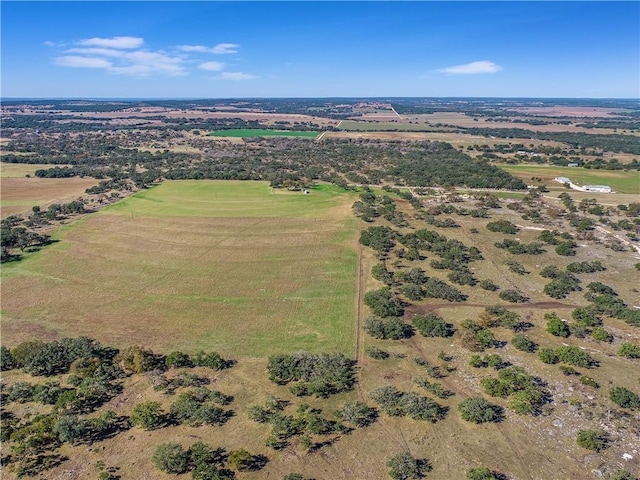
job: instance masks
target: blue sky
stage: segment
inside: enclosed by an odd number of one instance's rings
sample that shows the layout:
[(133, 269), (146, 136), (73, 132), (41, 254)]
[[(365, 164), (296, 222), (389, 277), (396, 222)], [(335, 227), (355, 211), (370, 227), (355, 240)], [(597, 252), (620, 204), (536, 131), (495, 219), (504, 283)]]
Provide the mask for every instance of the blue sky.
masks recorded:
[(440, 96), (535, 97), (640, 97), (640, 2), (176, 2), (21, 2), (1, 1), (1, 97), (158, 98)]

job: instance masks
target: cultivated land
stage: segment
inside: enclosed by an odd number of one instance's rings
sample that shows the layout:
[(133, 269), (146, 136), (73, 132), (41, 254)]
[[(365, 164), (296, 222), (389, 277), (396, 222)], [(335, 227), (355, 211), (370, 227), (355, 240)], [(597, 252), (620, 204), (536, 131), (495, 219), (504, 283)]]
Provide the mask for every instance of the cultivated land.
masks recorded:
[(298, 350), (351, 352), (353, 347), (353, 320), (356, 255), (354, 251), (355, 219), (350, 218), (351, 195), (329, 186), (315, 188), (309, 196), (299, 192), (274, 193), (266, 183), (175, 181), (145, 191), (57, 232), (58, 243), (13, 265), (3, 267), (3, 343), (15, 344), (35, 334), (47, 337), (85, 335), (119, 345), (139, 343), (162, 350), (179, 348), (190, 352), (200, 348), (217, 350), (228, 355), (257, 356)]
[(4, 176), (4, 166), (2, 179), (0, 183), (1, 216), (4, 218), (10, 215), (21, 214), (28, 214), (33, 206), (39, 206), (44, 209), (52, 203), (70, 202), (83, 195), (86, 189), (97, 184), (98, 180), (91, 178), (38, 178), (34, 177), (26, 178), (18, 175), (18, 171), (29, 172), (38, 170), (31, 165), (19, 165), (20, 168), (8, 168), (9, 176)]

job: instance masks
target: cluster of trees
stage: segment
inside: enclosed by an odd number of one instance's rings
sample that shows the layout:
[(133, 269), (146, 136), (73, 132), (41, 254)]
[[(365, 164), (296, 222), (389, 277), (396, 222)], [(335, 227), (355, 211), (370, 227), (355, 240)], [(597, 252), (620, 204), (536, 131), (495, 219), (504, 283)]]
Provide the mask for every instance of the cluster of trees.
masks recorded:
[(353, 389), (355, 382), (354, 361), (341, 354), (312, 354), (305, 352), (300, 352), (288, 355), (284, 354), (269, 357), (267, 367), (269, 379), (277, 384), (284, 385), (295, 381), (291, 388), (293, 394), (300, 396), (313, 394), (323, 398), (336, 393)]
[[(305, 451), (315, 450), (322, 447), (323, 441), (313, 442), (314, 437), (348, 433), (351, 429), (339, 421), (332, 420), (323, 416), (321, 409), (311, 407), (305, 403), (300, 404), (293, 415), (287, 415), (284, 411), (289, 402), (275, 398), (269, 398), (263, 406), (255, 405), (249, 408), (248, 415), (250, 419), (259, 423), (267, 423), (271, 425), (271, 431), (266, 440), (266, 446), (276, 450), (280, 450), (289, 446), (294, 437), (300, 437), (300, 444)], [(361, 402), (348, 402), (335, 414), (338, 419), (352, 424), (359, 428), (367, 426), (376, 421), (378, 412)]]
[(372, 400), (378, 404), (383, 412), (390, 416), (408, 416), (416, 420), (423, 420), (433, 422), (441, 420), (446, 416), (448, 409), (427, 397), (423, 397), (413, 392), (402, 392), (392, 386), (384, 386), (374, 389), (369, 395)]
[(540, 413), (540, 408), (549, 401), (548, 395), (543, 388), (540, 380), (530, 375), (522, 367), (509, 366), (498, 371), (498, 377), (486, 377), (481, 380), (481, 384), (486, 394), (496, 397), (509, 398), (508, 404), (509, 408), (520, 414), (536, 415)]
[(538, 351), (538, 355), (541, 361), (548, 364), (553, 364), (561, 362), (580, 367), (587, 368), (591, 368), (597, 366), (597, 362), (593, 359), (589, 353), (575, 346), (564, 345), (554, 349), (550, 348), (542, 348)]
[(231, 480), (235, 478), (235, 471), (254, 471), (262, 469), (268, 461), (267, 457), (260, 455), (254, 455), (243, 449), (233, 451), (228, 453), (222, 448), (214, 448), (200, 441), (195, 443), (189, 448), (185, 450), (179, 442), (169, 442), (158, 445), (152, 457), (152, 461), (155, 467), (166, 473), (173, 474), (181, 474), (191, 471), (193, 479), (202, 480), (206, 479)]

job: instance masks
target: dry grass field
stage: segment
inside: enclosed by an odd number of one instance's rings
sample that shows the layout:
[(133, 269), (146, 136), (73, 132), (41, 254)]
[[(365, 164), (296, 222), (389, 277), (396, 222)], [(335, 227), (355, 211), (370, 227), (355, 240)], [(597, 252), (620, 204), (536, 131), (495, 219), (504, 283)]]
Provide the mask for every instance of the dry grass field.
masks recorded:
[(2, 177), (0, 181), (0, 199), (1, 203), (0, 214), (2, 218), (12, 215), (30, 213), (32, 207), (37, 205), (43, 208), (52, 203), (62, 203), (72, 201), (83, 195), (86, 189), (97, 184), (98, 180), (90, 178), (38, 178), (34, 177), (26, 178), (27, 174), (38, 169), (38, 165), (21, 165), (17, 166), (11, 165), (7, 168), (3, 164), (2, 169)]
[[(267, 456), (270, 462), (260, 471), (238, 473), (238, 480), (280, 479), (287, 473), (298, 472), (311, 479), (387, 479), (386, 459), (406, 449), (416, 458), (427, 458), (432, 467), (426, 478), (449, 480), (464, 479), (466, 469), (483, 464), (513, 480), (596, 479), (618, 468), (639, 471), (637, 415), (621, 416), (606, 394), (612, 385), (638, 390), (637, 361), (621, 358), (615, 353), (623, 341), (640, 342), (640, 332), (619, 320), (605, 318), (605, 328), (616, 337), (612, 343), (585, 339), (553, 337), (545, 331), (544, 313), (555, 311), (562, 318), (569, 318), (574, 307), (588, 304), (580, 291), (563, 300), (553, 300), (541, 292), (547, 280), (538, 274), (545, 265), (564, 267), (570, 262), (599, 259), (608, 269), (603, 272), (579, 275), (583, 285), (596, 280), (612, 286), (629, 305), (640, 304), (637, 285), (624, 279), (634, 278), (633, 263), (639, 260), (631, 252), (614, 252), (595, 242), (581, 245), (575, 257), (560, 257), (548, 246), (542, 255), (511, 255), (493, 244), (506, 235), (490, 233), (485, 224), (501, 217), (523, 227), (513, 238), (526, 242), (534, 241), (542, 225), (526, 221), (510, 209), (492, 210), (490, 220), (452, 214), (460, 228), (442, 229), (411, 219), (413, 228), (428, 228), (481, 250), (485, 259), (471, 264), (477, 279), (491, 279), (503, 289), (519, 288), (531, 298), (527, 304), (511, 305), (499, 299), (498, 293), (467, 286), (457, 287), (470, 297), (464, 304), (432, 299), (419, 302), (404, 314), (408, 322), (415, 312), (435, 312), (459, 329), (466, 318), (476, 319), (487, 305), (502, 304), (533, 325), (526, 334), (542, 347), (557, 347), (565, 343), (585, 349), (601, 364), (596, 368), (578, 369), (602, 385), (596, 390), (562, 374), (557, 365), (543, 364), (534, 353), (521, 352), (509, 344), (514, 332), (504, 328), (491, 329), (504, 346), (484, 353), (498, 353), (503, 359), (541, 378), (553, 400), (539, 416), (518, 415), (508, 408), (506, 399), (484, 396), (504, 408), (505, 418), (501, 423), (475, 425), (461, 419), (456, 406), (466, 398), (483, 394), (479, 379), (496, 375), (495, 370), (469, 367), (472, 352), (463, 347), (457, 335), (451, 338), (424, 338), (418, 334), (405, 340), (377, 340), (364, 333), (360, 325), (369, 312), (359, 308), (358, 381), (355, 391), (323, 399), (294, 397), (287, 388), (267, 381), (265, 355), (295, 344), (277, 341), (270, 330), (278, 330), (277, 320), (264, 329), (254, 306), (252, 315), (241, 315), (216, 334), (222, 342), (208, 336), (212, 326), (187, 317), (183, 323), (155, 319), (151, 322), (136, 310), (135, 303), (151, 304), (178, 320), (203, 299), (192, 297), (184, 304), (178, 294), (186, 288), (198, 290), (202, 271), (221, 270), (207, 285), (212, 296), (224, 282), (236, 289), (273, 290), (288, 288), (250, 257), (251, 244), (268, 256), (270, 265), (277, 265), (274, 242), (286, 247), (288, 260), (300, 265), (302, 253), (286, 232), (275, 238), (264, 232), (267, 228), (284, 232), (295, 227), (301, 237), (313, 236), (303, 260), (312, 264), (303, 276), (313, 275), (314, 260), (324, 255), (313, 248), (319, 242), (324, 250), (337, 241), (351, 254), (353, 235), (331, 226), (344, 222), (352, 198), (314, 191), (309, 198), (293, 193), (269, 194), (264, 184), (245, 183), (246, 188), (267, 191), (266, 197), (231, 184), (225, 194), (205, 196), (218, 182), (168, 182), (164, 190), (150, 190), (119, 203), (94, 216), (102, 225), (98, 239), (98, 224), (87, 220), (62, 231), (54, 254), (70, 264), (79, 280), (72, 287), (64, 286), (67, 267), (46, 266), (41, 252), (3, 280), (3, 286), (29, 274), (34, 289), (42, 279), (55, 288), (45, 295), (61, 296), (56, 287), (85, 292), (94, 305), (84, 321), (73, 324), (74, 329), (90, 323), (94, 336), (110, 341), (107, 329), (124, 324), (122, 315), (136, 319), (139, 326), (129, 321), (128, 339), (164, 350), (185, 347), (187, 339), (182, 333), (195, 328), (199, 336), (189, 339), (194, 346), (216, 347), (239, 361), (232, 369), (216, 372), (200, 368), (192, 371), (211, 380), (211, 387), (234, 396), (234, 416), (222, 427), (171, 426), (151, 431), (134, 428), (88, 447), (63, 445), (58, 452), (71, 458), (40, 478), (96, 478), (98, 461), (117, 467), (122, 479), (149, 479), (190, 478), (190, 473), (178, 477), (157, 471), (150, 460), (156, 445), (171, 440), (187, 447), (200, 440), (228, 451), (241, 448)], [(454, 394), (439, 403), (449, 408), (446, 419), (432, 423), (381, 414), (375, 424), (344, 435), (331, 436), (333, 442), (307, 453), (298, 440), (280, 452), (265, 447), (269, 426), (248, 420), (247, 409), (273, 396), (292, 402), (285, 412), (291, 415), (302, 401), (330, 415), (346, 401), (358, 399), (373, 405), (368, 394), (381, 384), (431, 397), (413, 381), (427, 374), (413, 360), (417, 358), (441, 366), (440, 352), (447, 354), (450, 371), (436, 381)], [(125, 380), (124, 391), (102, 407), (129, 416), (134, 405), (143, 400), (159, 400), (166, 412), (176, 397), (155, 392), (145, 375), (133, 375)], [(577, 430), (600, 427), (609, 433), (610, 447), (597, 454), (576, 446)], [(370, 249), (360, 248), (361, 291), (379, 289), (382, 285), (370, 276), (371, 267), (379, 261)], [(427, 259), (399, 262), (393, 269), (423, 268), (430, 275), (446, 280), (446, 272), (428, 266), (435, 255), (428, 253)], [(285, 290), (260, 301), (263, 310), (287, 308)], [(249, 272), (236, 279), (225, 267), (232, 256)], [(387, 360), (374, 360), (362, 352), (373, 345), (392, 354)], [(78, 294), (69, 299), (69, 305), (51, 304), (45, 310), (78, 311)], [(30, 338), (48, 333), (40, 328), (56, 323), (44, 316), (40, 324), (33, 322)], [(512, 258), (522, 263), (528, 273), (522, 276), (510, 271), (505, 263)], [(41, 406), (34, 404), (11, 404), (17, 413), (36, 413)], [(238, 342), (237, 336), (263, 334), (266, 343)], [(23, 373), (11, 372), (3, 376), (10, 383), (27, 378)], [(121, 306), (103, 296), (106, 290), (118, 295)], [(316, 194), (322, 206), (302, 205)], [(566, 228), (559, 220), (543, 227)], [(59, 316), (68, 324), (78, 314)], [(116, 312), (111, 318), (100, 317), (105, 310)], [(353, 284), (357, 272), (351, 269), (347, 275)], [(313, 226), (321, 220), (324, 226), (322, 234)], [(351, 354), (351, 337), (342, 350)], [(298, 213), (304, 209), (311, 212), (305, 220)], [(96, 274), (96, 282), (78, 271)], [(356, 317), (352, 310), (343, 329)], [(410, 216), (411, 208), (405, 203), (400, 206)], [(155, 280), (145, 284), (142, 272)], [(156, 341), (161, 334), (169, 338), (166, 343)], [(248, 199), (241, 219), (242, 199)], [(192, 247), (196, 243), (208, 244), (209, 248)], [(196, 255), (186, 254), (188, 248), (195, 248)], [(129, 295), (122, 290), (137, 285)], [(9, 339), (19, 339), (10, 328)], [(331, 241), (324, 233), (333, 229)], [(28, 294), (26, 282), (19, 290)], [(184, 197), (183, 206), (173, 202)], [(158, 274), (161, 267), (169, 278)]]
[(189, 351), (212, 348), (228, 355), (261, 356), (278, 351), (304, 350), (317, 351), (338, 351), (347, 353), (353, 349), (353, 319), (356, 255), (353, 249), (356, 222), (350, 215), (351, 195), (323, 186), (304, 196), (301, 192), (274, 194), (264, 182), (166, 182), (59, 230), (54, 237), (60, 242), (17, 263), (3, 267), (3, 343), (15, 344), (34, 336), (49, 338), (85, 335), (120, 346), (136, 342), (165, 351), (177, 348)]

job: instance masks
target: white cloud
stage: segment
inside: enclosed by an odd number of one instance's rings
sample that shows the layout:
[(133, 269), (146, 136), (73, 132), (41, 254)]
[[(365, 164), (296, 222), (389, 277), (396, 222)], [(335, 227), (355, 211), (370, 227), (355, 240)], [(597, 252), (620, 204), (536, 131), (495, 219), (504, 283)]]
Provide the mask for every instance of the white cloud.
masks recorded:
[(114, 49), (102, 48), (81, 47), (79, 48), (71, 48), (66, 50), (65, 53), (74, 53), (88, 55), (110, 56), (113, 57), (121, 57), (125, 56), (129, 52), (121, 50)]
[(178, 49), (185, 52), (198, 52), (205, 53), (211, 51), (208, 47), (200, 45), (181, 45), (176, 48)]
[(486, 61), (477, 61), (466, 64), (443, 68), (438, 70), (440, 73), (453, 74), (474, 74), (495, 73), (504, 69), (493, 62), (484, 60)]
[(91, 48), (74, 48), (66, 50), (65, 53), (83, 54), (57, 57), (55, 63), (62, 66), (71, 67), (102, 68), (111, 73), (135, 76), (145, 76), (156, 73), (172, 76), (184, 75), (186, 72), (183, 66), (184, 58), (168, 55), (162, 52), (155, 52), (143, 50), (120, 50), (105, 48)]
[(239, 46), (238, 44), (228, 43), (221, 43), (212, 48), (212, 53), (221, 54), (230, 54), (237, 53), (237, 50)]
[(79, 41), (78, 44), (85, 46), (91, 46), (120, 49), (133, 49), (141, 47), (144, 42), (144, 39), (139, 37), (117, 36), (110, 38), (103, 38), (95, 37)]
[(224, 72), (220, 74), (218, 78), (228, 80), (248, 80), (258, 78), (258, 77), (253, 75), (241, 72)]
[(237, 53), (239, 46), (238, 44), (228, 43), (220, 43), (213, 47), (209, 47), (201, 45), (181, 45), (176, 48), (184, 52), (208, 53), (221, 54), (232, 54)]
[(224, 67), (224, 63), (212, 61), (208, 61), (210, 62), (205, 62), (199, 65), (198, 68), (205, 70), (212, 71), (219, 71), (223, 69)]
[(98, 68), (107, 69), (111, 68), (112, 64), (108, 61), (100, 58), (92, 57), (70, 56), (64, 56), (60, 57), (56, 57), (54, 60), (57, 65), (69, 67), (80, 68)]

